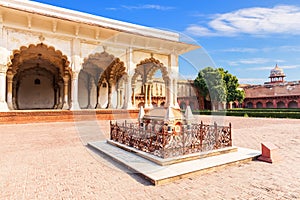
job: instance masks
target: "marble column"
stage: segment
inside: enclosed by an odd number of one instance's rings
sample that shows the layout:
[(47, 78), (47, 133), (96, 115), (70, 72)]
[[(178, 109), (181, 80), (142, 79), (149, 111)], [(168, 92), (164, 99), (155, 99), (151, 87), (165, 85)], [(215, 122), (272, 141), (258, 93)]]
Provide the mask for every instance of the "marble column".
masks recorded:
[(135, 85), (133, 85), (132, 88), (132, 103), (133, 107), (137, 107), (135, 105)]
[(6, 66), (0, 66), (0, 112), (3, 111), (7, 111), (9, 110), (5, 99), (6, 95)]
[(169, 59), (169, 63), (168, 70), (170, 79), (170, 83), (169, 87), (171, 91), (170, 92), (170, 106), (174, 107), (179, 108), (179, 106), (177, 102), (177, 82), (179, 69), (178, 66), (178, 55), (174, 52), (170, 54)]
[(71, 105), (70, 110), (80, 110), (80, 107), (78, 101), (78, 82), (79, 72), (73, 71), (72, 73), (72, 77), (71, 82), (72, 80), (71, 87)]
[(145, 90), (144, 103), (145, 101), (144, 105), (145, 103), (144, 107), (147, 108), (148, 108), (148, 84), (145, 84), (144, 86)]
[(126, 51), (126, 56), (127, 74), (128, 76), (126, 80), (127, 84), (125, 86), (125, 94), (124, 105), (124, 109), (131, 109), (135, 107), (135, 97), (133, 97), (134, 91), (135, 90), (131, 89), (136, 87), (132, 85), (132, 78), (135, 72), (135, 69), (136, 65), (134, 64), (133, 57), (133, 50), (130, 46)]
[(59, 86), (56, 84), (54, 88), (55, 90), (55, 99), (54, 97), (55, 103), (53, 108), (56, 109), (58, 109), (59, 101)]
[(120, 89), (117, 89), (117, 103), (116, 108), (119, 108), (120, 106)]
[(108, 101), (107, 108), (112, 108), (112, 88), (111, 83), (108, 83)]
[(123, 99), (123, 89), (121, 89), (120, 92), (120, 104), (119, 108), (123, 108), (123, 102), (124, 104)]
[(69, 81), (69, 77), (70, 76), (66, 75), (63, 77), (64, 83), (64, 94), (63, 105), (62, 109), (64, 110), (68, 110), (69, 109), (68, 94)]
[(0, 20), (0, 112), (3, 111), (5, 111), (4, 112), (9, 110), (6, 100), (6, 77), (7, 67), (11, 62), (10, 57), (10, 53), (12, 53), (5, 48), (3, 47), (7, 47), (7, 39), (6, 41), (7, 34), (2, 34), (4, 33), (3, 28), (2, 20)]
[(173, 101), (174, 107), (179, 109), (180, 107), (178, 103), (178, 98), (177, 100), (178, 93), (178, 89), (177, 80), (175, 79), (173, 79), (174, 83), (173, 81), (173, 89), (174, 87), (173, 92)]
[(132, 83), (131, 81), (132, 77), (130, 75), (127, 80), (127, 82), (125, 86), (125, 95), (124, 104), (123, 108), (125, 109), (129, 109), (133, 108), (132, 97), (134, 92), (133, 91), (131, 84)]
[(153, 107), (152, 102), (152, 84), (150, 84), (148, 85), (149, 89), (149, 107), (152, 108)]
[(168, 92), (169, 102), (169, 106), (173, 107), (174, 105), (173, 91), (174, 93), (173, 88), (173, 79), (170, 79), (169, 83)]
[(57, 108), (59, 109), (62, 109), (63, 107), (63, 97), (64, 91), (63, 93), (64, 88), (64, 84), (63, 81), (59, 81), (58, 84), (58, 88), (59, 86), (58, 91), (59, 91), (58, 98), (58, 104)]
[(8, 73), (7, 76), (7, 104), (9, 109), (11, 110), (15, 109), (13, 107), (13, 75), (12, 73)]
[(17, 102), (17, 85), (18, 85), (16, 81), (14, 82), (13, 83), (13, 96), (12, 94), (13, 99), (12, 97), (13, 103), (13, 109), (16, 110), (18, 109)]
[(165, 80), (165, 103), (164, 107), (168, 107), (170, 104), (169, 99), (170, 101), (169, 92), (169, 81), (171, 80)]
[(99, 85), (98, 88), (97, 93), (98, 91), (97, 100), (96, 109), (101, 109), (102, 108), (101, 101), (101, 94), (100, 96), (101, 92), (101, 85)]
[(88, 90), (89, 90), (88, 95), (88, 109), (92, 109), (95, 107), (93, 106), (92, 105), (92, 100), (94, 96), (93, 95), (95, 91), (95, 83), (94, 78), (90, 76)]

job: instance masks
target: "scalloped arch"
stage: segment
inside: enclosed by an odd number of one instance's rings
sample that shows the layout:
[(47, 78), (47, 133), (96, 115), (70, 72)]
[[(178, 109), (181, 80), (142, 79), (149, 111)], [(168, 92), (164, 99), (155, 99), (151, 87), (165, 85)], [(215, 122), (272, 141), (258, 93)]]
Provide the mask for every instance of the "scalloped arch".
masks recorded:
[(111, 85), (112, 83), (116, 83), (122, 77), (127, 75), (125, 65), (124, 67), (124, 62), (122, 62), (119, 58), (115, 58), (111, 64), (111, 65), (108, 66), (102, 74), (99, 80), (98, 84), (100, 84), (105, 80)]
[[(135, 84), (136, 80), (138, 76), (142, 76), (143, 79), (145, 79), (144, 82), (147, 82), (152, 79), (152, 78), (157, 70), (160, 70), (162, 73), (163, 79), (166, 83), (169, 79), (169, 74), (166, 67), (158, 60), (152, 57), (151, 58), (147, 58), (141, 61), (137, 66), (135, 70), (135, 72), (132, 78), (132, 84)], [(144, 65), (148, 65), (148, 69), (141, 69), (144, 68)], [(154, 64), (151, 66), (149, 66), (149, 64)]]
[(11, 65), (9, 66), (9, 70), (14, 74), (15, 74), (19, 71), (22, 66), (26, 61), (42, 59), (43, 60), (51, 63), (57, 67), (62, 75), (69, 73), (70, 76), (71, 74), (71, 68), (69, 67), (70, 63), (67, 56), (63, 54), (60, 50), (54, 50), (56, 49), (52, 46), (48, 46), (42, 43), (36, 45), (35, 44), (31, 44), (27, 47), (28, 46), (22, 46), (18, 49), (17, 50), (13, 50), (13, 54), (11, 56)]

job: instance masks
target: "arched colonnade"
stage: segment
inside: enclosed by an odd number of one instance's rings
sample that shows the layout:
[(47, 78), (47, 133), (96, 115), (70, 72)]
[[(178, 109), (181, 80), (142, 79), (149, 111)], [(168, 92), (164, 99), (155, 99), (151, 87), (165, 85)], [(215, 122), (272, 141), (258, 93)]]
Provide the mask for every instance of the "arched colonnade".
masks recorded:
[[(151, 96), (151, 91), (154, 74), (158, 71), (160, 71), (165, 84), (166, 92), (166, 101), (165, 106), (178, 106), (177, 101), (177, 77), (173, 75), (172, 61), (170, 66), (166, 66), (152, 55), (148, 58), (142, 59), (137, 65), (133, 66), (131, 61), (125, 62), (111, 54), (107, 53), (105, 50), (91, 54), (83, 59), (77, 57), (76, 62), (77, 68), (71, 67), (75, 60), (71, 61), (63, 52), (45, 44), (40, 43), (21, 47), (5, 55), (2, 53), (1, 59), (0, 78), (1, 85), (0, 92), (0, 110), (15, 110), (56, 109), (72, 110), (87, 109), (128, 109), (137, 107), (135, 100), (135, 92), (137, 80), (141, 80), (144, 92), (144, 107), (152, 107)], [(132, 53), (132, 49), (128, 54)]]

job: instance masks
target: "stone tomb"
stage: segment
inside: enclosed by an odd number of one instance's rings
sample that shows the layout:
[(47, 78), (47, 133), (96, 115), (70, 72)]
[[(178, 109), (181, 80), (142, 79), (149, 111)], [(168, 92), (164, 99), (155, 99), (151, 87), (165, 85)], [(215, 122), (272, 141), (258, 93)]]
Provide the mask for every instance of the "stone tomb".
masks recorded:
[(231, 125), (227, 126), (218, 126), (216, 123), (212, 125), (206, 125), (202, 123), (194, 123), (193, 116), (189, 106), (183, 116), (179, 110), (169, 107), (168, 109), (160, 108), (150, 109), (146, 115), (142, 107), (140, 111), (137, 123), (119, 122), (111, 122), (110, 139), (106, 141), (92, 142), (89, 145), (104, 154), (123, 164), (129, 168), (150, 180), (153, 184), (158, 185), (170, 181), (182, 178), (192, 174), (199, 173), (214, 169), (234, 163), (248, 161), (252, 160), (260, 155), (259, 151), (235, 147), (232, 146), (231, 129)]

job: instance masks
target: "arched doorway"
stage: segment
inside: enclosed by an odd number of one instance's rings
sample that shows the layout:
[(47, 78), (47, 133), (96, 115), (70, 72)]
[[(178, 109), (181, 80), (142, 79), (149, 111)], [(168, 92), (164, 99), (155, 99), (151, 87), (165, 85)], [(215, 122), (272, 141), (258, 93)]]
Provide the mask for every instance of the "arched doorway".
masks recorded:
[(295, 101), (290, 101), (288, 105), (288, 108), (298, 108), (298, 103)]
[[(135, 72), (132, 78), (133, 100), (133, 102), (135, 102), (135, 98), (143, 98), (145, 107), (150, 107), (152, 106), (153, 84), (153, 79), (157, 73), (158, 73), (163, 80), (165, 85), (164, 89), (160, 94), (160, 96), (164, 96), (167, 98), (168, 95), (166, 91), (165, 91), (168, 87), (170, 83), (170, 79), (169, 78), (167, 69), (160, 61), (155, 59), (156, 58), (151, 57), (144, 60), (140, 62), (137, 66), (135, 70)], [(140, 89), (141, 92), (137, 94), (136, 87), (138, 84)], [(171, 100), (167, 99), (166, 98), (167, 102)]]
[(17, 97), (16, 101), (19, 109), (49, 109), (54, 108), (55, 104), (55, 90), (53, 86), (55, 84), (53, 74), (49, 71), (42, 67), (37, 66), (26, 70), (22, 71), (15, 76), (15, 80), (21, 84), (16, 88), (17, 92)]
[(81, 109), (86, 109), (97, 108), (95, 107), (101, 108), (100, 104), (98, 104), (99, 89), (98, 84), (99, 79), (102, 74), (112, 63), (114, 59), (114, 56), (109, 54), (105, 51), (101, 53), (96, 53), (88, 56), (88, 57), (84, 59), (83, 67), (80, 72), (79, 75), (79, 89), (78, 87), (79, 93), (78, 98), (79, 104)]
[(245, 105), (247, 105), (247, 108), (253, 108), (253, 103), (251, 102), (249, 102)]
[(83, 70), (81, 70), (78, 77), (79, 81), (78, 88), (78, 102), (81, 109), (84, 109), (91, 108), (92, 97), (91, 99), (91, 97), (92, 95), (90, 91), (92, 89), (91, 85), (93, 84), (93, 79), (90, 75), (90, 74)]
[[(125, 85), (127, 81), (128, 78), (124, 64), (119, 58), (115, 58), (111, 64), (104, 70), (98, 82), (98, 100), (97, 104), (101, 104), (102, 109), (103, 108), (123, 108), (123, 106), (125, 102)], [(107, 101), (106, 105), (102, 105), (103, 99), (106, 103)]]
[(277, 102), (277, 108), (285, 108), (285, 103), (281, 101)]
[(263, 108), (263, 104), (261, 102), (257, 102), (256, 104), (256, 108)]
[(274, 108), (273, 103), (271, 102), (267, 102), (266, 104), (266, 108)]
[(97, 108), (121, 108), (124, 102), (122, 100), (124, 96), (124, 87), (125, 81), (124, 81), (126, 74), (124, 64), (119, 58), (116, 58), (112, 55), (105, 52), (92, 54), (88, 58), (84, 59), (83, 68), (79, 74), (79, 104), (81, 108), (86, 108), (90, 109)]
[(69, 109), (71, 89), (71, 70), (69, 67), (69, 63), (66, 56), (53, 48), (41, 43), (37, 45), (29, 45), (29, 47), (22, 47), (18, 50), (13, 51), (12, 62), (7, 71), (7, 102), (10, 109)]

